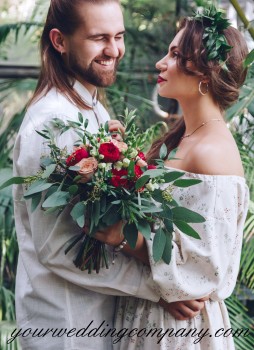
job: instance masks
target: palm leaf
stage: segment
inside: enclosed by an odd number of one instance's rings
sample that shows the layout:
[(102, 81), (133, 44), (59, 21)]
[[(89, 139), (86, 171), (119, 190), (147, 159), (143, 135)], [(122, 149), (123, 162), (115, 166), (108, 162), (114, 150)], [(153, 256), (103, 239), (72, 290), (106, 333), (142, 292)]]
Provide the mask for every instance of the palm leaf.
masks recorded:
[(234, 340), (237, 350), (253, 350), (254, 338), (253, 319), (249, 316), (248, 316), (246, 307), (239, 301), (237, 295), (232, 295), (231, 297), (225, 300), (226, 305), (230, 316), (231, 327), (233, 330), (248, 329), (249, 333), (247, 337), (242, 336), (234, 337)]
[(21, 350), (21, 348), (18, 343), (17, 339), (15, 339), (12, 343), (11, 341), (9, 345), (7, 342), (7, 340), (11, 338), (12, 331), (13, 332), (16, 328), (16, 327), (15, 323), (7, 322), (0, 322), (0, 349), (3, 350)]
[(40, 28), (44, 25), (42, 23), (38, 22), (16, 22), (18, 23), (13, 23), (1, 25), (0, 28), (0, 45), (4, 44), (9, 36), (10, 34), (14, 33), (15, 37), (15, 42), (17, 42), (18, 38), (19, 35), (21, 30), (24, 29), (24, 35), (26, 35), (31, 28), (36, 29)]

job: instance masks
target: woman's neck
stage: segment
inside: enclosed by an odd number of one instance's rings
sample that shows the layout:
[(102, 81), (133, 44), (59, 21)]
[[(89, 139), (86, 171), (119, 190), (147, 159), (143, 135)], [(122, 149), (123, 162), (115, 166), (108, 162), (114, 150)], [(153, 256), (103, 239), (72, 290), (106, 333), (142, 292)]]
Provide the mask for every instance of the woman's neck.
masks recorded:
[(212, 119), (223, 119), (223, 114), (218, 106), (214, 102), (207, 98), (202, 97), (197, 101), (185, 103), (180, 103), (182, 110), (186, 127), (185, 134), (190, 134), (194, 130), (204, 123), (205, 123)]

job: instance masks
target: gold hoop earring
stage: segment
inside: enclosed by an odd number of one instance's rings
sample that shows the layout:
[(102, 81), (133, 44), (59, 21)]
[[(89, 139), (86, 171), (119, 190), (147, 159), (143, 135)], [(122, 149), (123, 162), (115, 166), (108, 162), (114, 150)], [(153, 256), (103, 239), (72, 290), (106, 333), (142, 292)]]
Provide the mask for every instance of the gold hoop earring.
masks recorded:
[[(205, 95), (207, 94), (209, 89), (208, 88), (208, 83), (206, 83), (202, 81), (200, 81), (199, 86), (199, 93), (204, 96)], [(206, 84), (206, 88), (205, 92), (202, 91), (202, 84)]]

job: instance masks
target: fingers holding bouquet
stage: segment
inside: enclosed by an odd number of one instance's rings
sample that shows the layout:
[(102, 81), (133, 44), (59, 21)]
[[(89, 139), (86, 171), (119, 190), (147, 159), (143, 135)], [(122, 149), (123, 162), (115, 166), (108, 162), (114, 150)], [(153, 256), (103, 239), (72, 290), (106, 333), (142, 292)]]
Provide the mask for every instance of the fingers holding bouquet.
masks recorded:
[(111, 137), (118, 141), (122, 141), (125, 132), (125, 128), (121, 123), (119, 120), (110, 120), (108, 121), (109, 131), (114, 134), (110, 135), (113, 136)]

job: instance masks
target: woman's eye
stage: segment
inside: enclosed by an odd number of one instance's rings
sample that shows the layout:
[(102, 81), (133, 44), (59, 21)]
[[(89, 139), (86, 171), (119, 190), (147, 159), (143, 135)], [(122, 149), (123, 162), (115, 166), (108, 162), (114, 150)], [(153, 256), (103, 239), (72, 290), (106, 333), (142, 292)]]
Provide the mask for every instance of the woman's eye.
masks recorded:
[(177, 51), (173, 51), (172, 53), (172, 57), (176, 58), (177, 56), (178, 58), (179, 54)]

